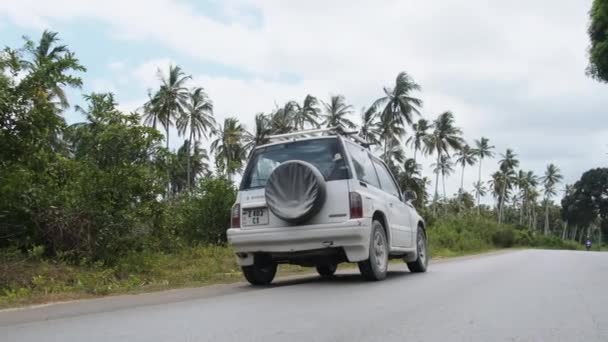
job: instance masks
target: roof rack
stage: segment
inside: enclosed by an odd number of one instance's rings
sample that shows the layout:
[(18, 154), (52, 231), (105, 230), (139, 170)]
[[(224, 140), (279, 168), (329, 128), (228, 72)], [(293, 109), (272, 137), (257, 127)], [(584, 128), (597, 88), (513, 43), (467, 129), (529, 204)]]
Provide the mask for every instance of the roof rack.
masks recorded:
[(299, 137), (303, 137), (328, 136), (340, 135), (341, 136), (347, 137), (364, 147), (369, 147), (371, 144), (357, 134), (360, 132), (356, 130), (351, 131), (347, 131), (340, 127), (329, 127), (331, 128), (313, 129), (297, 131), (283, 134), (272, 135), (268, 137), (269, 142), (274, 142), (283, 141), (294, 140)]

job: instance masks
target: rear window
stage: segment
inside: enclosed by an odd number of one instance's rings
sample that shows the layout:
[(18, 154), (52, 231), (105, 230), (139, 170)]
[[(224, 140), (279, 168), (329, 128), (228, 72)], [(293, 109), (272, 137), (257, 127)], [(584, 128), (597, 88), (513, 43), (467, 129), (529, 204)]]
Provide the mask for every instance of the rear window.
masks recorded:
[(254, 151), (253, 155), (244, 175), (241, 185), (241, 190), (264, 187), (268, 178), (274, 169), (283, 162), (291, 160), (301, 160), (309, 163), (315, 166), (323, 175), (326, 181), (339, 180), (348, 178), (348, 170), (344, 159), (344, 155), (339, 141), (335, 138), (324, 138), (319, 139), (290, 142), (261, 148)]

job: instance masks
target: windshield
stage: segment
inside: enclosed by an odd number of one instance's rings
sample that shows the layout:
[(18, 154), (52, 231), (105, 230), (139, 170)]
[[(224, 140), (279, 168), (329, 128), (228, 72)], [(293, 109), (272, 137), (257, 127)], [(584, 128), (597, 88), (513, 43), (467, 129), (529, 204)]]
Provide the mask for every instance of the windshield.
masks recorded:
[(324, 138), (318, 139), (292, 142), (264, 147), (256, 150), (246, 171), (241, 184), (241, 190), (255, 188), (264, 187), (268, 178), (274, 169), (283, 162), (291, 160), (299, 160), (307, 162), (315, 166), (322, 174), (326, 181), (344, 179), (348, 178), (348, 171), (345, 162), (341, 146), (336, 138)]

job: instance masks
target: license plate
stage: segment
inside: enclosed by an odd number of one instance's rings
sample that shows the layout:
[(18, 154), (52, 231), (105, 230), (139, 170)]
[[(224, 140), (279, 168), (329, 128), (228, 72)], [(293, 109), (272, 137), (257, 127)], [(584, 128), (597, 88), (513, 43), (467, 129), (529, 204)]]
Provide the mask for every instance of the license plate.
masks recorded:
[(247, 209), (243, 209), (243, 224), (244, 226), (267, 225), (269, 222), (268, 212), (267, 208), (251, 208)]

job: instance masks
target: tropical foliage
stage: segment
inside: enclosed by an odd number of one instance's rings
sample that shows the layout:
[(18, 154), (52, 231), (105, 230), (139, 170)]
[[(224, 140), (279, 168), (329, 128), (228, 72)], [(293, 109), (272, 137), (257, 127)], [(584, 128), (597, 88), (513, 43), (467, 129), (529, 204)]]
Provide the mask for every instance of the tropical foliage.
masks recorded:
[(590, 21), (588, 29), (588, 32), (591, 43), (589, 50), (589, 65), (587, 69), (588, 74), (596, 79), (604, 82), (608, 82), (608, 0), (594, 0), (590, 12)]
[[(589, 234), (604, 226), (605, 206), (597, 197), (588, 197), (592, 186), (603, 186), (604, 172), (594, 171), (566, 190), (561, 209), (552, 202), (560, 192), (562, 177), (559, 167), (550, 164), (541, 179), (531, 171), (520, 169), (517, 153), (506, 149), (491, 177), (484, 177), (482, 163), (494, 157), (494, 146), (484, 136), (469, 147), (452, 111), (445, 111), (433, 119), (422, 117), (421, 88), (407, 72), (399, 72), (392, 87), (382, 88), (382, 93), (357, 115), (343, 95), (337, 94), (322, 102), (311, 94), (285, 102), (264, 113), (250, 113), (250, 119), (225, 116), (216, 121), (216, 107), (204, 88), (200, 86), (177, 64), (158, 71), (158, 86), (149, 91), (148, 99), (138, 112), (126, 113), (120, 110), (113, 93), (86, 93), (78, 106), (70, 107), (66, 90), (81, 88), (84, 68), (70, 49), (60, 41), (56, 33), (45, 31), (38, 41), (27, 39), (21, 49), (6, 48), (0, 56), (0, 170), (0, 247), (10, 247), (25, 251), (40, 247), (47, 256), (61, 256), (69, 260), (100, 260), (110, 264), (127, 253), (149, 249), (172, 250), (188, 245), (224, 242), (229, 210), (235, 195), (234, 181), (242, 171), (251, 149), (268, 142), (270, 135), (323, 127), (358, 128), (360, 136), (371, 143), (369, 149), (387, 162), (402, 190), (415, 191), (418, 199), (413, 203), (431, 222), (442, 214), (475, 215), (521, 226), (532, 235), (537, 233), (567, 239), (581, 239), (583, 228)], [(460, 172), (457, 194), (449, 194), (447, 184), (456, 167)], [(64, 116), (71, 107), (83, 117), (82, 122), (67, 125)], [(468, 166), (478, 168), (477, 180), (468, 190), (465, 182)], [(422, 167), (428, 159), (433, 160), (431, 170)], [(177, 137), (169, 136), (177, 130)]]

